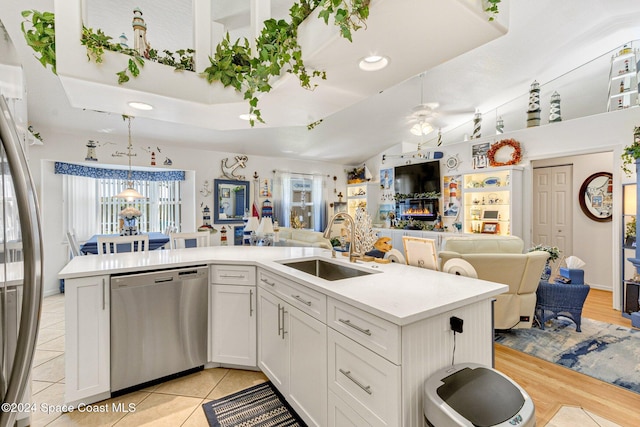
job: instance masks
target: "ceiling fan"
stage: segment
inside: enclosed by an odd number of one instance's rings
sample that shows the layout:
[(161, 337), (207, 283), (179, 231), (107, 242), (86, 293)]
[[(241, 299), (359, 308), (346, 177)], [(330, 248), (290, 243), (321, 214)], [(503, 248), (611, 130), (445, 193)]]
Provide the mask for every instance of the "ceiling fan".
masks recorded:
[(434, 129), (444, 127), (448, 124), (441, 120), (441, 116), (448, 115), (473, 114), (475, 110), (449, 110), (445, 111), (439, 110), (440, 104), (437, 102), (424, 103), (424, 82), (425, 72), (420, 75), (421, 82), (420, 99), (420, 103), (412, 108), (412, 112), (408, 117), (408, 121), (411, 126), (409, 130), (413, 135), (420, 136), (424, 136), (434, 131)]

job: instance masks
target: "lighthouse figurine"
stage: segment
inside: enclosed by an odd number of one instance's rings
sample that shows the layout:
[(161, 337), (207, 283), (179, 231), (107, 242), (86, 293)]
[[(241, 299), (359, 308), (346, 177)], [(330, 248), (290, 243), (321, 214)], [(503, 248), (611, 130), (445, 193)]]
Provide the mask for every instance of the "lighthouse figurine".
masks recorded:
[(96, 146), (95, 142), (93, 140), (89, 140), (87, 144), (86, 143), (87, 150), (87, 154), (85, 158), (86, 161), (98, 161), (95, 150)]
[(529, 104), (527, 112), (527, 127), (534, 127), (540, 125), (540, 87), (538, 82), (534, 81), (531, 85), (530, 89), (529, 98)]
[(134, 34), (134, 48), (142, 56), (148, 59), (149, 57), (149, 53), (150, 45), (147, 41), (146, 36), (146, 24), (142, 16), (142, 12), (137, 6), (133, 11), (134, 16), (132, 21), (132, 25)]

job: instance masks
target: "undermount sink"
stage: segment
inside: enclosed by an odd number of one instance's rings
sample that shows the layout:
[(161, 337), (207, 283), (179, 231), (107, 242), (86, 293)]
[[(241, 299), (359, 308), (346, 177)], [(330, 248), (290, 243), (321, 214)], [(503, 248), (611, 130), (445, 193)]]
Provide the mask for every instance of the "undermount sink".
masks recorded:
[(327, 280), (332, 281), (368, 275), (375, 273), (372, 271), (366, 271), (335, 263), (320, 259), (306, 259), (308, 260), (292, 261), (282, 261), (281, 264), (311, 275)]

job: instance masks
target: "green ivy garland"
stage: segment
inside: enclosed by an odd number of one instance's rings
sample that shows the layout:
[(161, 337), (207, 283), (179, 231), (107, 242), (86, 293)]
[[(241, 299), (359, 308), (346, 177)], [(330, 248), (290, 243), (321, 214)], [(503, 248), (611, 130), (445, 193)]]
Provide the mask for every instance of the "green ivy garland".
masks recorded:
[[(289, 10), (290, 22), (272, 19), (265, 21), (264, 27), (256, 40), (256, 52), (251, 52), (247, 38), (231, 42), (228, 34), (216, 48), (209, 65), (201, 75), (211, 84), (217, 80), (225, 87), (231, 86), (238, 91), (243, 92), (244, 99), (248, 100), (251, 126), (255, 125), (255, 121), (264, 122), (258, 104), (258, 93), (268, 93), (272, 88), (270, 80), (284, 72), (296, 75), (302, 87), (312, 90), (318, 85), (312, 82), (313, 78), (326, 79), (326, 72), (316, 70), (307, 70), (302, 59), (302, 52), (297, 40), (297, 28), (315, 8), (320, 8), (319, 18), (328, 24), (331, 17), (345, 39), (352, 41), (352, 33), (366, 26), (370, 0), (298, 0)], [(20, 27), (29, 46), (40, 55), (39, 60), (45, 67), (49, 64), (56, 75), (55, 36), (54, 13), (25, 10), (21, 14), (25, 20)], [(111, 42), (112, 38), (99, 30), (83, 27), (81, 42), (86, 47), (88, 59), (100, 64), (105, 50), (123, 53), (131, 56), (125, 69), (117, 73), (119, 85), (125, 83), (132, 77), (137, 77), (146, 59), (135, 50)], [(180, 50), (175, 53), (165, 50), (161, 54), (150, 48), (149, 60), (172, 66), (178, 70), (194, 71), (193, 61), (194, 53), (192, 49)], [(488, 0), (490, 6), (484, 10), (491, 14), (489, 20), (498, 12), (497, 5), (502, 0)], [(30, 30), (25, 28), (26, 21), (32, 24)], [(312, 130), (319, 122), (307, 126)]]
[(400, 201), (407, 199), (436, 199), (440, 197), (442, 193), (436, 192), (427, 192), (423, 193), (418, 193), (406, 194), (396, 193), (394, 196), (395, 200)]

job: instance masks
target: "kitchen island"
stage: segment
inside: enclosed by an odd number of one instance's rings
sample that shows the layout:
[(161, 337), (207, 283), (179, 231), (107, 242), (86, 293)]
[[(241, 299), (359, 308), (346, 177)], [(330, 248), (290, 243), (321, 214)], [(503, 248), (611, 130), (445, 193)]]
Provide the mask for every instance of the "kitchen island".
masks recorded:
[[(109, 327), (110, 305), (109, 281), (112, 275), (205, 265), (209, 266), (209, 366), (219, 365), (261, 369), (309, 425), (363, 425), (422, 426), (422, 385), (431, 373), (451, 363), (472, 362), (492, 366), (493, 356), (492, 298), (507, 290), (504, 285), (402, 265), (367, 262), (349, 263), (345, 256), (332, 260), (330, 251), (317, 248), (232, 246), (75, 257), (58, 275), (65, 280), (66, 299), (66, 403), (93, 402), (110, 397)], [(293, 260), (320, 259), (360, 270), (364, 275), (334, 281), (326, 280), (282, 264)], [(226, 321), (216, 314), (232, 304), (220, 304), (220, 297), (237, 288), (248, 300), (248, 311), (233, 310), (229, 314), (245, 317)], [(237, 327), (249, 330), (234, 331), (234, 335), (243, 337), (243, 347), (228, 342), (230, 348), (242, 348), (247, 357), (232, 359), (225, 348), (226, 330)], [(463, 333), (455, 337), (448, 324), (452, 315), (464, 320)]]

